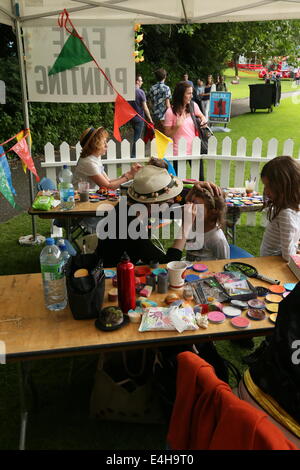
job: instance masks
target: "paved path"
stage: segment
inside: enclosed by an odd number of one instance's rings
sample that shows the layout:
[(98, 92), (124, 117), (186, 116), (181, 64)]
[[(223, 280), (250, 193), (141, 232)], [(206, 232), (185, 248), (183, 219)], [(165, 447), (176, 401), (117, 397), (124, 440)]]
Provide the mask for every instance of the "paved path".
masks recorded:
[[(250, 113), (249, 98), (248, 96), (248, 98), (233, 100), (231, 106), (231, 118), (243, 114)], [(297, 91), (293, 92), (286, 92), (281, 94), (281, 100), (289, 97), (295, 95), (299, 95), (300, 91)]]

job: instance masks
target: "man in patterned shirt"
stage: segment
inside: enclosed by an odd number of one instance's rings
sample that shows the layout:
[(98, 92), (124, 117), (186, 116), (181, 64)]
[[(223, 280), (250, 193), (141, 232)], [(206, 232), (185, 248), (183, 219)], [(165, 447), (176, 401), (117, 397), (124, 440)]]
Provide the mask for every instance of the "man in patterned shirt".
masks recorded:
[(155, 71), (155, 75), (158, 82), (150, 88), (148, 96), (149, 101), (152, 108), (153, 121), (156, 129), (164, 132), (163, 123), (164, 115), (166, 111), (170, 106), (171, 92), (169, 87), (164, 83), (167, 77), (167, 73), (165, 69), (161, 68)]

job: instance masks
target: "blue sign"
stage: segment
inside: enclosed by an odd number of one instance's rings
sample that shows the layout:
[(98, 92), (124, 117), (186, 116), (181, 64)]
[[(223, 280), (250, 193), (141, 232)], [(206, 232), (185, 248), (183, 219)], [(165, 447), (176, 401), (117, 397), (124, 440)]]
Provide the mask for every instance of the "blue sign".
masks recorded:
[(231, 92), (210, 92), (209, 115), (209, 122), (215, 122), (226, 123), (230, 121), (231, 103)]

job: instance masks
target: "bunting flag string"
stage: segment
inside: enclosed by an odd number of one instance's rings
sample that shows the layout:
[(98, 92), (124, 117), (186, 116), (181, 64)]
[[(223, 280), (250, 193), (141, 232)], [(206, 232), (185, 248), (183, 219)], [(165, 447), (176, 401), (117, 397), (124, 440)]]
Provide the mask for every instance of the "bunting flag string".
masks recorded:
[[(141, 116), (136, 111), (119, 93), (115, 88), (110, 80), (86, 45), (83, 39), (79, 34), (70, 18), (68, 11), (65, 8), (60, 14), (58, 20), (58, 25), (66, 30), (70, 34), (54, 64), (49, 71), (48, 76), (88, 62), (93, 61), (101, 74), (102, 74), (112, 89), (116, 93), (114, 119), (114, 130), (113, 134), (116, 140), (121, 141), (121, 137), (119, 128), (130, 120), (136, 115), (146, 124), (148, 139), (152, 139), (154, 135), (153, 132), (153, 125), (146, 120)], [(159, 158), (163, 158), (162, 151), (166, 149), (168, 142), (173, 141), (160, 132), (157, 141), (157, 147)], [(167, 144), (163, 143), (167, 140)]]
[(9, 149), (13, 151), (22, 159), (22, 160), (26, 165), (31, 172), (35, 175), (36, 179), (36, 181), (40, 181), (40, 177), (38, 175), (32, 158), (27, 144), (26, 137), (25, 135), (22, 139), (17, 142), (14, 146)]

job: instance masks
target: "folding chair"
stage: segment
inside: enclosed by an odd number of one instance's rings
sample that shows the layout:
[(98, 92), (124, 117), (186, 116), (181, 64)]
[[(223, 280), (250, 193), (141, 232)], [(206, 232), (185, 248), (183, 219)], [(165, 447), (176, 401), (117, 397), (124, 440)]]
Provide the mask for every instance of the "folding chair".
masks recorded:
[(228, 384), (218, 379), (212, 366), (197, 355), (191, 352), (184, 352), (177, 356), (178, 366), (175, 404), (174, 405), (167, 438), (168, 447), (174, 450), (297, 450), (296, 446), (286, 438), (282, 432), (269, 419), (268, 415), (244, 401), (239, 399), (232, 391)]

